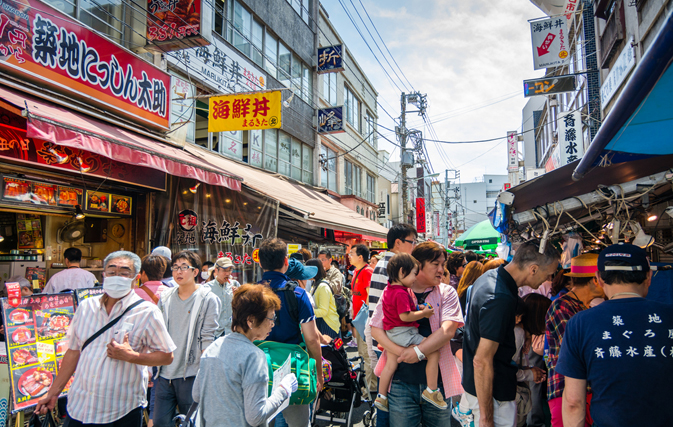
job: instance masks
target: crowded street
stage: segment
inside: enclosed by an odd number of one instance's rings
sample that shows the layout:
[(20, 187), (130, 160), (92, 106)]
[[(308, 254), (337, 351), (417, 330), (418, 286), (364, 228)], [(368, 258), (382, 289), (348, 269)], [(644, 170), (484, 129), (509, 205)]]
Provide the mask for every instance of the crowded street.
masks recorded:
[(673, 84), (673, 8), (671, 0), (421, 0), (142, 0), (0, 0), (0, 427), (671, 427), (673, 418)]

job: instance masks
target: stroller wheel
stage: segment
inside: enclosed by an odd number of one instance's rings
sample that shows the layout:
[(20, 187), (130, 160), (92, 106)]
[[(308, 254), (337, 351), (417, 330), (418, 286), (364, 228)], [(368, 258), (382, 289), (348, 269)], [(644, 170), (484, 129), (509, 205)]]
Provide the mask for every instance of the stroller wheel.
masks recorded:
[(370, 411), (366, 411), (363, 415), (363, 425), (364, 423), (365, 427), (369, 427), (371, 426), (372, 418), (372, 414)]

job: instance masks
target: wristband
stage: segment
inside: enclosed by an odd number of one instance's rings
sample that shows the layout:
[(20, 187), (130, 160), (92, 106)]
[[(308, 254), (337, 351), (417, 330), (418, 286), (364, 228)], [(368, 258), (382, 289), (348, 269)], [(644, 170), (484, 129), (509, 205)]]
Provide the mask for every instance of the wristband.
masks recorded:
[(418, 346), (414, 346), (414, 350), (416, 353), (419, 361), (422, 361), (426, 359), (426, 357), (421, 351)]

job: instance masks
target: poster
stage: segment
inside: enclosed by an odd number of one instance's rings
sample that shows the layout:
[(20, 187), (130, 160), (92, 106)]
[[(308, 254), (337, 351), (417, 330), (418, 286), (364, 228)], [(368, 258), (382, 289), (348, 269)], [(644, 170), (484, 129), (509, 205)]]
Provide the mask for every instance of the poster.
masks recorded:
[[(55, 295), (36, 295), (22, 298), (20, 305), (16, 307), (11, 307), (5, 297), (1, 301), (3, 318), (6, 326), (6, 340), (14, 413), (36, 405), (38, 400), (47, 392), (58, 372), (59, 366), (67, 348), (65, 337), (74, 314), (74, 302), (72, 294), (57, 294)], [(65, 395), (73, 379), (64, 388), (62, 395)]]
[(59, 186), (58, 203), (59, 206), (74, 206), (82, 204), (81, 200), (83, 191), (79, 188), (63, 187)]
[(17, 214), (18, 245), (18, 249), (40, 249), (44, 247), (44, 243), (42, 233), (41, 221), (39, 215), (21, 214)]
[(45, 285), (46, 279), (46, 269), (42, 267), (26, 267), (26, 272), (25, 277), (31, 284), (34, 289), (43, 289)]
[(87, 190), (86, 195), (86, 210), (90, 211), (105, 212), (109, 212), (110, 195), (109, 193), (103, 193), (92, 191)]
[(90, 288), (82, 288), (74, 290), (77, 305), (81, 304), (83, 300), (103, 294), (104, 290), (102, 286), (98, 287)]
[(132, 206), (131, 197), (126, 196), (122, 196), (111, 194), (111, 212), (114, 213), (126, 215), (130, 215)]
[(38, 204), (51, 205), (53, 206), (57, 204), (56, 198), (57, 190), (57, 186), (55, 185), (44, 184), (33, 182), (32, 185), (32, 194), (33, 192), (34, 203)]

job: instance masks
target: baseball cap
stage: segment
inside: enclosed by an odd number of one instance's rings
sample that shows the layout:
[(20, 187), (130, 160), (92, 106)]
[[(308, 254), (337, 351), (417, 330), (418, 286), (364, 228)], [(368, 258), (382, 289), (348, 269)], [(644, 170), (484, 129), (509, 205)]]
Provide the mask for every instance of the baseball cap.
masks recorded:
[(318, 267), (314, 266), (306, 266), (296, 259), (290, 257), (288, 269), (285, 274), (291, 279), (300, 280), (306, 280), (314, 278), (318, 272)]
[[(598, 258), (598, 271), (642, 271), (646, 272), (650, 270), (650, 265), (648, 260), (646, 251), (640, 247), (630, 244), (621, 243), (611, 245), (604, 249), (600, 254)], [(605, 262), (618, 261), (629, 265), (619, 266), (606, 266)]]
[(172, 253), (171, 251), (168, 247), (164, 246), (159, 246), (155, 248), (154, 248), (151, 253), (153, 255), (157, 255), (162, 256), (170, 260), (172, 259)]
[(234, 266), (233, 261), (228, 257), (221, 257), (223, 258), (218, 258), (217, 260), (212, 267), (210, 267), (208, 271), (210, 275), (214, 271), (216, 267), (222, 268), (224, 269), (229, 268)]

